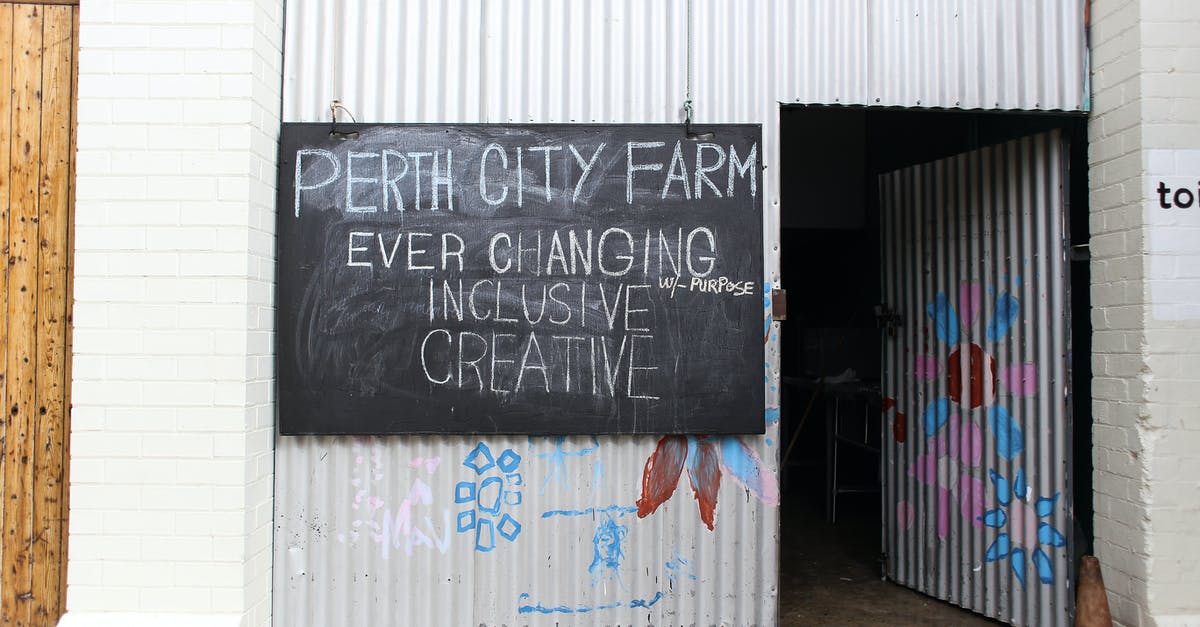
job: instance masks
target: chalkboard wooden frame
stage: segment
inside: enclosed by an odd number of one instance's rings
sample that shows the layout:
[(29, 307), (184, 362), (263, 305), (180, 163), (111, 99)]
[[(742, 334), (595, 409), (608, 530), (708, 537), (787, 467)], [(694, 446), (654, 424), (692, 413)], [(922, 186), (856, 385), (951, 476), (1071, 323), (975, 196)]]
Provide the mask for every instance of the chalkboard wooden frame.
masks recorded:
[(688, 139), (682, 125), (511, 125), (339, 124), (337, 129), (357, 136), (331, 136), (329, 124), (284, 123), (281, 131), (278, 187), (276, 368), (280, 433), (289, 434), (715, 434), (764, 432), (764, 366), (763, 187), (761, 125), (710, 125), (711, 139)]

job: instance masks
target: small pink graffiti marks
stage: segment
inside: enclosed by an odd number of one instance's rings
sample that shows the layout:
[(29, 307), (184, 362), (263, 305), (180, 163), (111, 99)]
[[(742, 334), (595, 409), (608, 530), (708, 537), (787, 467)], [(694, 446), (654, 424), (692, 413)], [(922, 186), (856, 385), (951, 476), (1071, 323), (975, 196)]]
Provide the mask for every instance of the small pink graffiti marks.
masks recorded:
[(981, 309), (982, 295), (981, 284), (970, 282), (962, 282), (960, 285), (959, 296), (960, 316), (964, 327), (970, 327), (978, 315)]
[(365, 506), (367, 510), (366, 515), (371, 518), (381, 505), (382, 500), (379, 496), (372, 493), (373, 484), (383, 479), (382, 464), (382, 446), (376, 438), (368, 438), (366, 442), (357, 438), (352, 445), (352, 449), (355, 459), (355, 468), (351, 484), (355, 489), (354, 498), (351, 508), (357, 510)]
[[(950, 503), (952, 497), (957, 499), (962, 516), (978, 528), (981, 524), (978, 518), (985, 509), (985, 492), (981, 481), (971, 475), (969, 469), (978, 467), (982, 458), (982, 433), (979, 427), (971, 422), (963, 423), (957, 414), (950, 414), (947, 423), (948, 427), (927, 440), (927, 449), (932, 453), (918, 456), (907, 473), (923, 484), (937, 487), (936, 516), (938, 535), (944, 539), (949, 533), (951, 508)], [(898, 503), (898, 509), (911, 510), (912, 506), (906, 500)]]
[(1036, 364), (1029, 363), (1007, 366), (1000, 371), (1000, 378), (1005, 387), (1018, 396), (1034, 396), (1037, 392), (1038, 381)]
[(707, 436), (664, 436), (647, 460), (643, 474), (641, 496), (637, 501), (638, 517), (643, 518), (653, 513), (673, 495), (685, 467), (687, 468), (690, 486), (696, 499), (701, 520), (711, 532), (715, 527), (715, 513), (722, 474), (729, 476), (767, 505), (774, 506), (779, 503), (779, 488), (777, 479), (754, 450), (735, 437), (712, 438)]
[(445, 554), (449, 548), (451, 524), (449, 508), (444, 509), (440, 535), (438, 529), (430, 515), (423, 516), (422, 520), (425, 524), (424, 531), (415, 524), (413, 510), (416, 505), (428, 506), (432, 504), (432, 494), (429, 486), (419, 479), (415, 479), (408, 494), (399, 504), (394, 513), (386, 507), (383, 512), (383, 521), (379, 534), (373, 534), (372, 539), (381, 544), (383, 559), (389, 559), (391, 548), (403, 548), (406, 555), (412, 555), (414, 548), (420, 546), (436, 549), (440, 554)]
[(423, 466), (428, 474), (434, 473), (437, 469), (441, 462), (440, 456), (433, 456), (435, 457), (426, 458), (418, 457), (410, 460), (409, 465), (410, 468), (420, 468)]
[[(412, 555), (414, 548), (423, 546), (445, 554), (449, 547), (451, 522), (449, 508), (442, 509), (440, 529), (432, 515), (422, 514), (417, 510), (429, 508), (433, 501), (431, 488), (419, 478), (413, 480), (407, 493), (393, 508), (379, 490), (384, 476), (383, 447), (379, 439), (372, 437), (364, 439), (355, 439), (352, 448), (355, 463), (351, 483), (355, 493), (350, 506), (355, 513), (350, 523), (350, 531), (338, 535), (339, 541), (354, 543), (364, 538), (379, 545), (383, 559), (390, 559), (392, 549), (403, 549), (407, 555)], [(441, 462), (439, 458), (417, 458), (409, 462), (408, 466), (431, 475)]]
[(915, 357), (914, 372), (915, 377), (919, 380), (933, 380), (937, 379), (940, 369), (940, 365), (937, 359), (924, 355), (919, 355)]
[(896, 510), (897, 521), (901, 529), (908, 530), (915, 520), (915, 509), (907, 500), (903, 500), (897, 503), (897, 512)]

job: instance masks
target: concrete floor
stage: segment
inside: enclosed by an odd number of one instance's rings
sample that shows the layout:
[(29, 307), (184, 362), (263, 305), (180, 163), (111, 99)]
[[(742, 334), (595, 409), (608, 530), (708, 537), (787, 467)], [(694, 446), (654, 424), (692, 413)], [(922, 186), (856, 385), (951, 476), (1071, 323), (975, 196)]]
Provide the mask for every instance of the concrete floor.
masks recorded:
[(881, 579), (877, 496), (843, 497), (844, 501), (860, 500), (859, 504), (838, 502), (841, 509), (837, 525), (826, 524), (823, 514), (794, 501), (790, 505), (785, 495), (783, 508), (780, 586), (780, 625), (787, 627), (816, 625), (859, 626), (993, 626), (1002, 624)]

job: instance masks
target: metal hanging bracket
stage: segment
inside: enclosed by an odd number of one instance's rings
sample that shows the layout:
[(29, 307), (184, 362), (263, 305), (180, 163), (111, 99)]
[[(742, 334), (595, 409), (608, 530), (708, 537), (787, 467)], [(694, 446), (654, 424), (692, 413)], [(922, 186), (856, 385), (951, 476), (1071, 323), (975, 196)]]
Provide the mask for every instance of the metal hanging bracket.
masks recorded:
[(337, 116), (339, 110), (343, 111), (351, 118), (352, 122), (357, 124), (357, 121), (351, 112), (345, 107), (341, 103), (339, 99), (333, 99), (330, 103), (331, 124), (329, 134), (330, 137), (342, 140), (351, 139), (355, 139), (359, 137), (359, 132), (354, 130), (339, 130), (337, 127)]

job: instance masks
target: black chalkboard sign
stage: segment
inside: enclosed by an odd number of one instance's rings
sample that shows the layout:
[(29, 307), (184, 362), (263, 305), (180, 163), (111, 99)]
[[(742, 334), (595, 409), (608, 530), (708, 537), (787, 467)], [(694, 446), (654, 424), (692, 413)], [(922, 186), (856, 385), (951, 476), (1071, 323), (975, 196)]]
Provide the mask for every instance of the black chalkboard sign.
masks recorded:
[(277, 354), (279, 425), (283, 434), (503, 433), (762, 433), (764, 429), (764, 335), (761, 126), (755, 125), (704, 126), (712, 138), (689, 139), (680, 125), (338, 125), (357, 137), (331, 136), (328, 124), (283, 124), (278, 189), (278, 315)]

